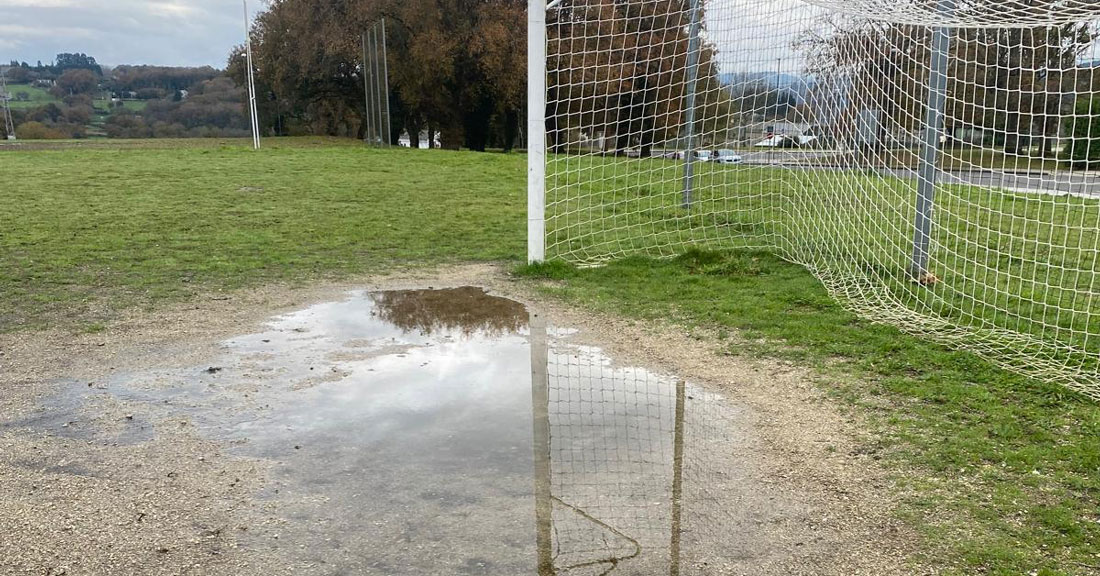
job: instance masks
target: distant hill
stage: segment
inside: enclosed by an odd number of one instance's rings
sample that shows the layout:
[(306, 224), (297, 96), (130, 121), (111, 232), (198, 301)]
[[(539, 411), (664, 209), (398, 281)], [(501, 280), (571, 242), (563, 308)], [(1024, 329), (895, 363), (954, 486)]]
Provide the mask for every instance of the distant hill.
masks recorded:
[(812, 78), (803, 77), (799, 75), (769, 72), (742, 72), (740, 73), (727, 73), (719, 74), (719, 80), (723, 85), (732, 86), (748, 83), (761, 82), (770, 87), (788, 90), (794, 93), (796, 98), (800, 103), (806, 100), (813, 82)]

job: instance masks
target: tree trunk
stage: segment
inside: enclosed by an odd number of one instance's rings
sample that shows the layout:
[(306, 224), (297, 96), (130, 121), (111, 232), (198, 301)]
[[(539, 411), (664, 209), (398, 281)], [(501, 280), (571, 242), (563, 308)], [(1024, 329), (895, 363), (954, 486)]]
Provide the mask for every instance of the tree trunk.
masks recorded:
[(514, 148), (519, 134), (520, 118), (519, 111), (514, 109), (510, 109), (505, 112), (504, 127), (504, 136), (503, 148), (504, 152), (511, 152)]
[(639, 156), (642, 158), (649, 158), (652, 156), (652, 152), (654, 137), (654, 127), (652, 118), (648, 117), (643, 120), (643, 126), (641, 136)]
[(487, 148), (490, 136), (490, 129), (493, 107), (491, 101), (487, 98), (481, 98), (471, 110), (467, 111), (463, 118), (464, 143), (468, 149), (480, 152), (484, 152)]

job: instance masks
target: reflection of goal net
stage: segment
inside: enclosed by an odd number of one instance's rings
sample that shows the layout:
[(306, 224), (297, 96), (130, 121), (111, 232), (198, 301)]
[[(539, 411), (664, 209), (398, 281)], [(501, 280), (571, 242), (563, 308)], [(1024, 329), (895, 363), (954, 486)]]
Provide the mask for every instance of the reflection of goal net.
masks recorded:
[(729, 523), (723, 520), (732, 513), (731, 499), (739, 492), (730, 485), (738, 477), (729, 430), (728, 408), (699, 388), (638, 369), (614, 367), (598, 350), (575, 347), (557, 347), (547, 352), (544, 336), (536, 336), (532, 341), (536, 392), (536, 484), (539, 488), (540, 574), (600, 575), (691, 574), (691, 567), (730, 551)]
[(670, 257), (690, 248), (762, 248), (809, 267), (842, 303), (862, 315), (982, 353), (1002, 365), (1100, 397), (1100, 174), (1100, 107), (1100, 4), (1086, 0), (813, 0), (558, 0), (532, 9), (532, 135), (544, 132), (545, 149), (532, 137), (530, 197), (530, 255), (590, 264), (632, 254)]

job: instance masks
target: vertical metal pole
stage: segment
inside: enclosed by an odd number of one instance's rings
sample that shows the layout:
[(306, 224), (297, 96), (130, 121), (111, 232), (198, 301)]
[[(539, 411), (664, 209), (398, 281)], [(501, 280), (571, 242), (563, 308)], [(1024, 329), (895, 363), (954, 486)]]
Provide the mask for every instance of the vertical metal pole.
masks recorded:
[(384, 145), (391, 145), (392, 123), (389, 95), (390, 89), (388, 71), (388, 59), (387, 36), (384, 17), (381, 21), (382, 67), (383, 99), (385, 110), (384, 118), (385, 122)]
[(382, 64), (380, 60), (380, 53), (379, 24), (376, 23), (372, 28), (372, 57), (374, 64), (374, 68), (373, 72), (375, 81), (376, 100), (378, 137), (376, 142), (380, 146), (385, 145), (386, 137), (383, 133), (385, 129), (383, 101), (387, 98), (383, 92), (382, 79)]
[(371, 80), (370, 82), (371, 75), (368, 51), (368, 34), (365, 30), (361, 36), (363, 60), (362, 61), (362, 70), (364, 85), (365, 111), (363, 118), (364, 125), (364, 142), (370, 143), (372, 138), (372, 123)]
[[(929, 77), (928, 103), (924, 141), (919, 166), (918, 194), (912, 259), (910, 272), (914, 279), (922, 282), (928, 274), (929, 254), (936, 184), (938, 172), (937, 164), (940, 142), (944, 127), (944, 115), (947, 93), (947, 74), (953, 29), (946, 25), (935, 28), (932, 43), (931, 67)], [(938, 11), (941, 16), (948, 16), (954, 12), (954, 0), (939, 0)]]
[(527, 188), (528, 212), (528, 261), (533, 263), (545, 260), (546, 133), (547, 91), (547, 61), (546, 0), (530, 0), (528, 10), (528, 184)]
[(551, 433), (549, 416), (548, 347), (546, 320), (539, 313), (532, 312), (529, 317), (531, 356), (531, 369), (534, 445), (535, 503), (536, 528), (537, 576), (554, 576), (552, 553)]
[(10, 100), (11, 96), (8, 92), (4, 72), (0, 71), (0, 97), (3, 101), (4, 111), (4, 116), (6, 139), (12, 141), (16, 140), (14, 123), (10, 108)]
[(682, 528), (682, 497), (684, 446), (684, 417), (685, 409), (686, 385), (684, 381), (677, 381), (674, 429), (674, 442), (672, 498), (670, 560), (670, 576), (679, 576), (680, 572), (681, 540)]
[(250, 29), (250, 21), (247, 3), (247, 0), (242, 0), (243, 9), (244, 13), (246, 60), (247, 73), (246, 78), (248, 85), (249, 109), (250, 115), (254, 149), (259, 151), (260, 147), (259, 128), (257, 114), (256, 94), (251, 46)]
[(700, 32), (701, 24), (699, 16), (699, 6), (700, 0), (691, 0), (688, 51), (687, 56), (686, 103), (686, 144), (684, 174), (684, 184), (682, 204), (684, 209), (690, 209), (692, 204), (694, 177), (694, 163), (695, 111), (696, 91), (700, 45)]

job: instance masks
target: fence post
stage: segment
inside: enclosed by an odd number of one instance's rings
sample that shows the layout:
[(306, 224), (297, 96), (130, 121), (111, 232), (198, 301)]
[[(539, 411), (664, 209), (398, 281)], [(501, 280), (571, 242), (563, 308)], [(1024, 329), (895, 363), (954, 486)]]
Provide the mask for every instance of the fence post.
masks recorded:
[[(913, 278), (923, 282), (927, 281), (931, 232), (938, 168), (937, 164), (943, 130), (947, 91), (947, 76), (953, 28), (941, 24), (933, 33), (925, 133), (919, 165), (918, 190), (912, 260), (910, 272)], [(946, 17), (954, 13), (954, 0), (939, 0), (937, 11), (941, 16)]]
[(528, 261), (532, 263), (545, 260), (546, 125), (547, 74), (547, 61), (546, 0), (530, 0), (528, 10), (528, 214)]
[(686, 122), (686, 143), (684, 173), (684, 184), (682, 204), (684, 209), (690, 209), (693, 201), (694, 166), (695, 108), (699, 53), (700, 49), (700, 30), (701, 26), (699, 10), (700, 0), (691, 0), (688, 49), (686, 67)]

